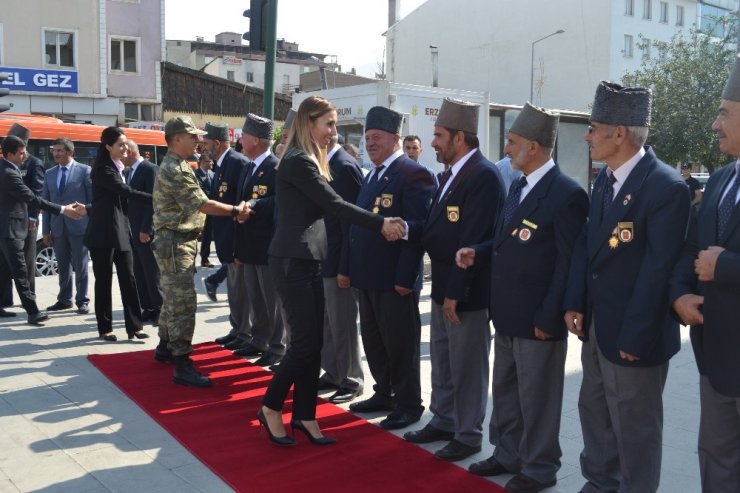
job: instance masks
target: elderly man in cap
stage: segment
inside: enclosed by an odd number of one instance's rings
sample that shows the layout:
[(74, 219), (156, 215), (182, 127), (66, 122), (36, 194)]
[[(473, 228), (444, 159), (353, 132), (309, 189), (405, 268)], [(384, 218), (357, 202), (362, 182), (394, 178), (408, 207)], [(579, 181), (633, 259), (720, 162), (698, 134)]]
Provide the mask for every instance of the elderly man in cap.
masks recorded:
[(677, 170), (659, 160), (651, 148), (643, 146), (647, 138), (651, 111), (651, 93), (649, 89), (623, 87), (603, 80), (597, 89), (586, 140), (593, 160), (607, 163), (594, 182), (588, 222), (575, 247), (564, 303), (566, 326), (583, 340), (581, 356), (583, 371), (579, 407), (584, 443), (581, 459), (582, 472), (587, 481), (582, 489), (584, 493), (613, 491), (649, 493), (658, 489), (661, 467), (663, 409), (662, 394), (668, 372), (668, 361), (680, 348), (679, 324), (670, 314), (668, 294), (671, 271), (678, 258), (685, 236), (690, 210), (688, 189)]
[(585, 223), (588, 209), (588, 195), (576, 182), (561, 172), (552, 157), (560, 115), (526, 103), (511, 127), (504, 152), (511, 157), (512, 167), (523, 174), (512, 184), (492, 240), (457, 252), (461, 267), (484, 263), (491, 278), (489, 311), (495, 328), (490, 441), (496, 447), (492, 457), (471, 465), (469, 471), (477, 475), (490, 476), (511, 473), (516, 475), (505, 485), (507, 490), (513, 492), (537, 492), (555, 484), (562, 454), (558, 438), (560, 426), (568, 332), (562, 316), (562, 304), (570, 267), (574, 244)]
[(435, 124), (432, 144), (438, 160), (447, 168), (442, 176), (429, 213), (424, 221), (409, 223), (409, 239), (420, 239), (431, 260), (432, 277), (431, 336), (432, 391), (430, 408), (432, 415), (430, 422), (420, 430), (405, 433), (404, 438), (413, 443), (449, 442), (436, 452), (436, 458), (449, 461), (461, 460), (481, 450), (482, 428), (486, 408), (489, 370), (490, 332), (487, 295), (490, 277), (484, 267), (475, 267), (467, 271), (455, 265), (455, 253), (462, 247), (486, 241), (493, 235), (497, 215), (504, 201), (505, 192), (500, 174), (493, 164), (485, 158), (479, 150), (478, 129), (479, 105), (447, 98), (443, 102)]
[[(672, 306), (685, 324), (691, 325), (691, 339), (700, 376), (701, 413), (698, 451), (703, 492), (733, 493), (740, 491), (740, 335), (736, 308), (740, 303), (740, 185), (740, 160), (715, 172), (708, 181), (701, 207), (692, 222), (687, 242), (671, 283)], [(721, 151), (740, 159), (740, 57), (737, 60), (723, 92), (718, 115), (711, 127), (717, 134)]]
[[(374, 394), (370, 399), (350, 404), (350, 410), (362, 413), (384, 411), (391, 412), (379, 425), (387, 430), (403, 428), (418, 421), (424, 409), (421, 396), (419, 351), (421, 324), (418, 304), (422, 281), (422, 261), (423, 249), (420, 243), (404, 241), (390, 243), (376, 232), (352, 226), (350, 232), (348, 269), (340, 274), (349, 277), (352, 286), (359, 289), (359, 305), (362, 340), (369, 366), (375, 381)], [(403, 217), (407, 222), (423, 221), (426, 217), (435, 187), (434, 177), (427, 169), (405, 156), (401, 148), (402, 115), (387, 108), (377, 106), (368, 110), (365, 128), (366, 150), (375, 167), (365, 178), (357, 200), (357, 205), (386, 217)]]
[[(242, 283), (243, 273), (243, 266), (233, 261), (235, 230), (233, 222), (229, 218), (215, 217), (211, 220), (213, 238), (220, 263), (227, 266), (227, 288), (231, 328), (228, 334), (217, 339), (217, 343), (224, 344), (227, 349), (238, 349), (248, 342), (251, 329), (249, 303)], [(248, 161), (242, 154), (232, 149), (230, 145), (228, 125), (208, 122), (205, 127), (203, 150), (214, 163), (214, 176), (210, 198), (228, 205), (238, 204), (238, 192), (239, 178)], [(209, 299), (215, 300), (218, 283), (214, 278), (218, 272), (202, 280)]]
[(255, 363), (261, 366), (270, 366), (279, 362), (286, 351), (286, 335), (279, 302), (273, 281), (268, 271), (268, 249), (274, 229), (275, 185), (276, 166), (279, 160), (270, 152), (273, 136), (273, 121), (250, 113), (246, 119), (241, 137), (242, 152), (251, 162), (243, 169), (240, 177), (237, 198), (248, 201), (253, 214), (247, 221), (236, 226), (235, 260), (243, 265), (242, 281), (253, 317), (248, 341), (234, 353), (243, 357), (263, 354)]
[(160, 341), (155, 351), (155, 359), (162, 362), (175, 361), (173, 380), (176, 384), (198, 387), (207, 387), (211, 385), (211, 380), (196, 370), (189, 355), (192, 351), (192, 339), (195, 327), (195, 314), (197, 306), (194, 278), (198, 236), (204, 225), (205, 214), (243, 221), (248, 218), (250, 211), (245, 201), (237, 206), (211, 200), (204, 194), (187, 159), (193, 154), (200, 135), (206, 133), (197, 129), (188, 115), (171, 118), (165, 125), (165, 139), (168, 145), (168, 152), (161, 164), (155, 180), (153, 192), (153, 227), (155, 232), (152, 247), (161, 272), (161, 282), (164, 298), (159, 321), (159, 333)]

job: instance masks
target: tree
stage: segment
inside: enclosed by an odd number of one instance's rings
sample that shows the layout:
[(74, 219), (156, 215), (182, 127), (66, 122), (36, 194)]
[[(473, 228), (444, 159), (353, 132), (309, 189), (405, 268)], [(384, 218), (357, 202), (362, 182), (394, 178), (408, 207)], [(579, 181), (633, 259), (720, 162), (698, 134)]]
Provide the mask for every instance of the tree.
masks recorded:
[(719, 151), (718, 141), (710, 126), (716, 117), (722, 91), (735, 61), (738, 36), (737, 13), (716, 20), (716, 24), (707, 31), (692, 27), (687, 35), (678, 32), (669, 42), (643, 40), (639, 45), (643, 53), (657, 52), (657, 56), (644, 58), (641, 68), (624, 76), (623, 80), (626, 85), (648, 87), (653, 90), (653, 109), (650, 135), (648, 141), (664, 161), (675, 164), (686, 162), (705, 166), (710, 173), (730, 160)]

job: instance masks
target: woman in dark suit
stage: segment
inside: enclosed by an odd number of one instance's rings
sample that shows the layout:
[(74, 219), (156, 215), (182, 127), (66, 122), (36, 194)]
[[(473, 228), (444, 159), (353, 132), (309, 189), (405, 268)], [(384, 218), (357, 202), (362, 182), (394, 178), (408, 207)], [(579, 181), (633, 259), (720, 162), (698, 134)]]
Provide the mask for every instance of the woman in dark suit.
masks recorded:
[(320, 97), (309, 97), (299, 106), (283, 157), (278, 166), (276, 180), (277, 226), (269, 248), (269, 268), (285, 311), (287, 322), (291, 330), (291, 343), (268, 388), (258, 415), (259, 422), (267, 428), (271, 442), (288, 447), (296, 442), (287, 435), (282, 422), (282, 408), (290, 386), (294, 386), (291, 428), (301, 430), (313, 444), (322, 445), (332, 444), (336, 441), (322, 435), (315, 417), (323, 333), (324, 299), (320, 262), (326, 255), (327, 241), (323, 218), (326, 213), (357, 225), (380, 232), (389, 240), (400, 239), (404, 233), (403, 221), (397, 218), (384, 218), (342, 200), (327, 183), (330, 178), (326, 147), (336, 132), (337, 112), (330, 102)]
[(100, 339), (108, 341), (117, 341), (112, 331), (112, 268), (115, 263), (122, 299), (126, 331), (129, 339), (144, 339), (149, 337), (142, 329), (141, 310), (133, 270), (133, 258), (130, 227), (127, 215), (127, 203), (129, 198), (140, 200), (151, 200), (151, 194), (131, 189), (125, 182), (122, 175), (124, 167), (122, 160), (128, 153), (126, 137), (121, 129), (116, 127), (108, 127), (102, 131), (101, 140), (91, 174), (92, 184), (92, 206), (90, 212), (90, 218), (83, 241), (89, 250), (95, 278), (95, 311)]

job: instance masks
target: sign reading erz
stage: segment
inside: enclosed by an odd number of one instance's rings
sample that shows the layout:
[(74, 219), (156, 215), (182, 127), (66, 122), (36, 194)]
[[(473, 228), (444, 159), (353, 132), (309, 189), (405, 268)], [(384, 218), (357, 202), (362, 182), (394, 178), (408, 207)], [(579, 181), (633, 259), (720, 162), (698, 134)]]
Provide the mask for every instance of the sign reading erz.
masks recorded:
[(5, 67), (0, 67), (0, 73), (5, 73), (9, 74), (9, 78), (1, 83), (3, 88), (7, 88), (16, 91), (48, 92), (55, 93), (78, 93), (78, 73), (74, 71), (36, 69)]

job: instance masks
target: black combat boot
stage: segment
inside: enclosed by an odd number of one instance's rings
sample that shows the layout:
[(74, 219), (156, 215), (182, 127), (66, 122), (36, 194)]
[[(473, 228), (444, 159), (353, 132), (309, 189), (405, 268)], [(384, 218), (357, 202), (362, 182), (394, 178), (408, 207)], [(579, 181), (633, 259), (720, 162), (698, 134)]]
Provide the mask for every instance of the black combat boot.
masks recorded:
[(173, 362), (173, 357), (171, 352), (167, 346), (168, 342), (164, 340), (160, 339), (159, 345), (155, 348), (154, 359), (157, 361), (164, 363)]
[(173, 359), (175, 366), (173, 377), (173, 382), (181, 385), (197, 387), (210, 387), (212, 384), (211, 380), (197, 371), (194, 367), (192, 361), (188, 355), (180, 355), (178, 356), (173, 356)]

